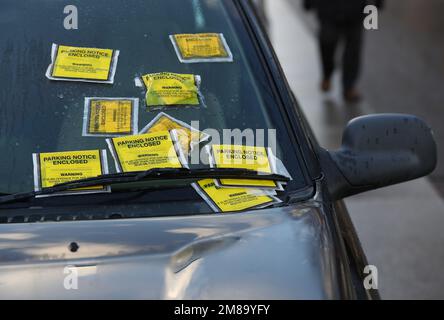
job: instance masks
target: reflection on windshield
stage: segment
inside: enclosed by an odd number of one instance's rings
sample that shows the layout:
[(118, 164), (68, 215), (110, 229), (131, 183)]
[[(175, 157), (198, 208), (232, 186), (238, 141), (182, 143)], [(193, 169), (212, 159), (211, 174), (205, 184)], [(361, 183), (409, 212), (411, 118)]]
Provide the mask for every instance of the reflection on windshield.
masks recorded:
[[(148, 170), (147, 161), (153, 162), (155, 167), (172, 167), (170, 158), (162, 165), (163, 151), (149, 149), (131, 153), (121, 143), (135, 134), (156, 135), (173, 134), (174, 150), (182, 150), (177, 156), (177, 165), (183, 167), (193, 147), (209, 142), (209, 135), (203, 132), (205, 128), (211, 128), (218, 132), (228, 129), (252, 130), (275, 129), (279, 138), (275, 151), (294, 178), (287, 187), (300, 187), (303, 182), (294, 152), (282, 152), (282, 148), (291, 144), (263, 70), (258, 67), (257, 57), (245, 54), (251, 44), (241, 42), (230, 16), (236, 14), (223, 6), (222, 2), (191, 0), (178, 2), (174, 0), (157, 1), (137, 0), (130, 2), (116, 0), (85, 2), (77, 5), (79, 20), (78, 30), (66, 30), (63, 26), (63, 8), (55, 1), (45, 0), (26, 3), (9, 0), (0, 0), (2, 11), (0, 15), (0, 114), (0, 192), (13, 193), (37, 190), (63, 182), (89, 177), (111, 172)], [(82, 169), (56, 166), (52, 157), (77, 157), (76, 153), (95, 152), (98, 158), (94, 171), (90, 163)], [(189, 126), (193, 122), (198, 122), (201, 132)], [(115, 20), (116, 12), (122, 13), (122, 17)]]

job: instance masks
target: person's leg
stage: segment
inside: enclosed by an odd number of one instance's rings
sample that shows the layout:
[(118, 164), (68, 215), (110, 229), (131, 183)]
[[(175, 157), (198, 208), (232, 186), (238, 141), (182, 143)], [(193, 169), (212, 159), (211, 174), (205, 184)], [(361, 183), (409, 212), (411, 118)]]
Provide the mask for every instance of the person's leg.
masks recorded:
[(361, 59), (363, 26), (361, 22), (355, 22), (346, 25), (344, 30), (345, 40), (345, 45), (343, 59), (343, 90), (345, 99), (353, 102), (359, 100), (360, 96), (356, 90), (356, 83), (359, 76), (361, 64)]
[(330, 80), (335, 68), (335, 55), (336, 49), (338, 45), (340, 34), (339, 28), (335, 24), (331, 22), (320, 19), (320, 26), (319, 37), (320, 51), (322, 66), (323, 78), (321, 88), (324, 91), (328, 91), (330, 88)]

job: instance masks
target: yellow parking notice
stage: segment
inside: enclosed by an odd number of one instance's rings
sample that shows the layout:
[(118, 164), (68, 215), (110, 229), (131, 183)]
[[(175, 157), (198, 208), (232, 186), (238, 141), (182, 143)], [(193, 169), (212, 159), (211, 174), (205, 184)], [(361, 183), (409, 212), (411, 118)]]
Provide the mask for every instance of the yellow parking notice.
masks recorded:
[(156, 133), (136, 135), (132, 136), (107, 139), (107, 143), (114, 158), (116, 166), (117, 172), (128, 172), (143, 171), (155, 168), (179, 168), (187, 166), (186, 160), (180, 148), (176, 148), (175, 141), (171, 134), (167, 131), (156, 132)]
[[(240, 168), (252, 170), (268, 174), (273, 173), (272, 164), (270, 161), (268, 149), (264, 147), (233, 145), (213, 145), (210, 154), (211, 165), (218, 168)], [(273, 188), (277, 188), (278, 186), (275, 181), (265, 180), (239, 179), (221, 179), (217, 181), (223, 186), (235, 186), (252, 187)]]
[(185, 63), (194, 62), (215, 62), (232, 61), (232, 54), (223, 35), (219, 33), (201, 33), (197, 34), (177, 34), (170, 36), (172, 42), (180, 61)]
[(119, 136), (136, 134), (138, 130), (138, 98), (85, 98), (85, 103), (83, 129), (83, 136)]
[(192, 185), (193, 187), (215, 212), (229, 212), (247, 210), (245, 209), (261, 208), (281, 201), (279, 199), (260, 190), (249, 188), (225, 188), (217, 187), (213, 179), (205, 179), (198, 181)]
[[(35, 190), (38, 191), (55, 185), (72, 181), (94, 177), (108, 173), (108, 168), (105, 150), (86, 150), (84, 151), (74, 151), (46, 153), (37, 153), (33, 154), (34, 170), (34, 176)], [(101, 186), (91, 187), (81, 188), (55, 194), (68, 194), (88, 193), (102, 191), (108, 191), (108, 188)]]
[(52, 62), (47, 71), (46, 76), (52, 80), (64, 80), (109, 83), (113, 83), (119, 50), (68, 46), (53, 44), (52, 49)]
[(179, 120), (172, 117), (165, 113), (161, 112), (146, 126), (142, 129), (140, 133), (153, 133), (163, 131), (169, 131), (176, 130), (178, 138), (179, 143), (181, 148), (187, 157), (193, 147), (193, 146), (209, 139), (209, 135), (199, 131), (187, 124)]
[(199, 105), (199, 93), (200, 77), (190, 74), (179, 74), (164, 72), (160, 73), (148, 74), (141, 77), (147, 89), (146, 98), (146, 102), (147, 106), (161, 106), (184, 105)]

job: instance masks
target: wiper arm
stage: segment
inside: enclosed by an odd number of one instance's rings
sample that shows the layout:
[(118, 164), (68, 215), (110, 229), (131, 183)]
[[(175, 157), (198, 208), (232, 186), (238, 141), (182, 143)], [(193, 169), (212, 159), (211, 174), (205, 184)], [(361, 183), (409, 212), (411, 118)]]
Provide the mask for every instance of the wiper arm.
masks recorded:
[(149, 181), (175, 179), (237, 179), (260, 180), (268, 180), (288, 182), (290, 179), (285, 176), (277, 174), (268, 174), (247, 169), (217, 168), (192, 169), (180, 168), (158, 168), (145, 171), (137, 172), (131, 172), (102, 175), (95, 177), (77, 180), (55, 185), (51, 187), (45, 188), (40, 191), (36, 191), (0, 196), (0, 204), (2, 204), (24, 200), (42, 195), (49, 195), (74, 189), (90, 187), (101, 185), (105, 186), (114, 184), (127, 183), (142, 181)]

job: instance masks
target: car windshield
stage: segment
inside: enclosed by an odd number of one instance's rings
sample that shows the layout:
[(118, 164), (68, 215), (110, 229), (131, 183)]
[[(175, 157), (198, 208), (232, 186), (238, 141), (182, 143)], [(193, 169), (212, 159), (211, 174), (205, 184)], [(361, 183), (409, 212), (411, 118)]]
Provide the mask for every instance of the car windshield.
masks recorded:
[[(286, 187), (287, 191), (301, 188), (306, 185), (302, 167), (299, 162), (298, 148), (290, 141), (290, 135), (277, 102), (277, 97), (253, 42), (233, 2), (213, 0), (108, 0), (70, 1), (70, 10), (66, 10), (66, 2), (50, 0), (27, 1), (23, 0), (0, 0), (0, 158), (0, 193), (7, 194), (34, 190), (34, 176), (33, 153), (41, 153), (84, 150), (106, 150), (109, 172), (114, 173), (117, 169), (104, 136), (84, 136), (85, 99), (91, 97), (126, 97), (140, 99), (136, 119), (139, 130), (143, 128), (162, 112), (188, 125), (198, 120), (199, 130), (210, 128), (219, 133), (222, 140), (224, 129), (240, 129), (265, 130), (265, 143), (268, 147), (268, 129), (274, 129), (276, 134), (275, 156), (282, 161), (292, 178)], [(44, 76), (51, 62), (52, 43), (64, 46), (98, 48), (119, 50), (113, 83), (98, 83), (75, 81), (57, 81)], [(142, 80), (138, 82), (134, 80), (143, 75), (162, 72), (196, 75), (200, 81), (198, 106), (189, 107), (169, 106), (165, 105), (158, 108), (147, 106), (146, 88)], [(169, 35), (211, 33), (222, 34), (226, 47), (232, 54), (232, 61), (207, 61), (195, 63), (183, 63), (173, 45)], [(82, 196), (72, 201), (87, 206), (89, 197)], [(174, 199), (173, 193), (164, 197)]]

